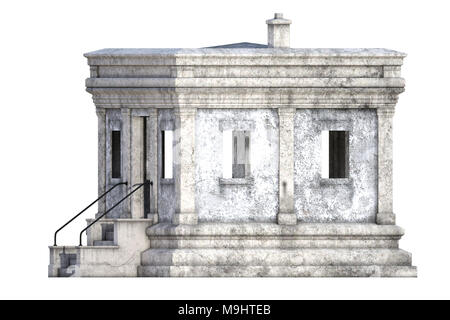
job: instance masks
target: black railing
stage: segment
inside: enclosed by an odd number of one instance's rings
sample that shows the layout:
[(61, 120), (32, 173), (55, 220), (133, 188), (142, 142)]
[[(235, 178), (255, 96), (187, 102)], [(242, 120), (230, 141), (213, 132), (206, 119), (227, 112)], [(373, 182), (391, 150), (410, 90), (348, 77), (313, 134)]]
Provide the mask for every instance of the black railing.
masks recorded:
[(71, 219), (62, 226), (55, 232), (54, 237), (54, 246), (57, 246), (57, 233), (65, 227), (75, 219), (83, 213), (93, 205), (105, 196), (115, 188), (120, 185), (127, 185), (127, 182), (120, 182), (122, 183), (118, 183), (113, 186), (100, 196), (94, 201), (85, 208)]
[(153, 182), (148, 180), (143, 183), (137, 184), (137, 187), (132, 191), (125, 196), (112, 207), (106, 211), (101, 215), (98, 217), (85, 228), (80, 232), (79, 241), (79, 246), (82, 246), (82, 234), (94, 224), (111, 211), (115, 208), (126, 199), (129, 197), (143, 186), (146, 185), (153, 185)]

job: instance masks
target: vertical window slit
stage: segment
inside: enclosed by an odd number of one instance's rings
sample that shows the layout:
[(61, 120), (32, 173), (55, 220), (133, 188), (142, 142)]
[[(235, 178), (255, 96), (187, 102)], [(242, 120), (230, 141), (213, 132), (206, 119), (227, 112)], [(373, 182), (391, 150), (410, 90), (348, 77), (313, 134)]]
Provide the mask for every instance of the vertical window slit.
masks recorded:
[(245, 178), (250, 176), (250, 155), (249, 157), (250, 149), (250, 138), (249, 131), (233, 131), (233, 159), (232, 178)]
[(161, 151), (162, 155), (161, 174), (162, 179), (173, 179), (173, 151), (172, 147), (173, 143), (173, 130), (162, 130), (161, 133)]
[(112, 131), (111, 153), (112, 165), (112, 178), (121, 178), (121, 132), (119, 131)]
[(321, 142), (322, 140), (322, 178), (349, 178), (349, 136), (348, 131), (322, 131)]

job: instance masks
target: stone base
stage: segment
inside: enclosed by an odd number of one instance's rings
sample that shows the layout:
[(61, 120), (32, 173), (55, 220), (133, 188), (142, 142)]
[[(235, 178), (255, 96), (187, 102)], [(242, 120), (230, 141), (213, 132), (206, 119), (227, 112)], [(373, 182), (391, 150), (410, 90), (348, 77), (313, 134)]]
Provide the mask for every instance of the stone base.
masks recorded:
[(158, 214), (154, 213), (149, 213), (146, 218), (147, 219), (151, 221), (152, 221), (153, 224), (157, 224), (159, 219)]
[(314, 224), (280, 225), (269, 223), (215, 223), (203, 223), (196, 225), (181, 225), (159, 224), (146, 229), (152, 247), (141, 254), (141, 265), (138, 269), (138, 276), (189, 277), (366, 277), (372, 276), (385, 277), (417, 277), (416, 268), (411, 265), (411, 254), (398, 248), (398, 241), (404, 233), (398, 226), (369, 224)]
[(277, 220), (278, 224), (283, 225), (296, 225), (297, 223), (297, 216), (293, 213), (279, 213), (277, 217)]
[(194, 225), (198, 224), (198, 215), (195, 213), (175, 213), (173, 219), (173, 224), (177, 225), (182, 224), (190, 225)]
[(243, 267), (223, 266), (156, 266), (152, 267), (146, 266), (141, 266), (137, 268), (139, 277), (417, 277), (417, 271), (416, 267), (406, 266), (281, 266), (247, 266)]
[(385, 212), (379, 212), (381, 213), (377, 213), (376, 219), (376, 223), (382, 225), (395, 225), (395, 217), (394, 213), (389, 212), (383, 213)]

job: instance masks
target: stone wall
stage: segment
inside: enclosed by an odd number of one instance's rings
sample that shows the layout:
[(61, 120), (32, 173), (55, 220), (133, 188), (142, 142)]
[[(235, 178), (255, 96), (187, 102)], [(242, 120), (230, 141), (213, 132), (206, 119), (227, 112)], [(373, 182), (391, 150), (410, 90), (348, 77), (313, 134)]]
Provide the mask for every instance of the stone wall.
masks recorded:
[[(295, 211), (300, 222), (375, 222), (377, 210), (377, 156), (378, 152), (377, 133), (377, 119), (376, 110), (310, 109), (298, 109), (295, 118), (295, 170)], [(349, 179), (321, 179), (321, 130), (342, 130), (349, 131)]]
[[(275, 221), (278, 210), (278, 174), (279, 152), (278, 119), (276, 110), (266, 109), (227, 109), (198, 109), (196, 119), (196, 208), (200, 222)], [(250, 130), (250, 156), (251, 176), (245, 184), (234, 184), (231, 178), (226, 183), (220, 182), (223, 172), (223, 131), (225, 127), (232, 130)]]

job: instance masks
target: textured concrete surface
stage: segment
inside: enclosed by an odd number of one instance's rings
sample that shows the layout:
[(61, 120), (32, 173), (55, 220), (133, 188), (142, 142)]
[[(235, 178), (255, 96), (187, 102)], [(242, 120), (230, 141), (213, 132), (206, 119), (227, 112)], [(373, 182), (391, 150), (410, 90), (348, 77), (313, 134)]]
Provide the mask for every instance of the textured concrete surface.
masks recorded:
[[(378, 151), (377, 128), (377, 119), (375, 110), (332, 110), (328, 109), (310, 110), (298, 110), (295, 119), (295, 207), (298, 219), (302, 222), (375, 222), (377, 210), (377, 157)], [(349, 178), (342, 181), (334, 181), (334, 179), (321, 179), (321, 140), (320, 135), (322, 130), (340, 130), (349, 131)]]
[(395, 224), (395, 216), (393, 212), (393, 120), (394, 110), (391, 108), (385, 108), (383, 109), (377, 109), (378, 121), (378, 142), (379, 146), (378, 167), (378, 206), (377, 223), (382, 224)]
[[(278, 117), (274, 110), (261, 109), (257, 110), (227, 110), (217, 109), (213, 110), (199, 109), (197, 113), (196, 150), (200, 150), (196, 154), (196, 206), (200, 222), (265, 221), (275, 221), (278, 210)], [(222, 176), (223, 170), (222, 157), (223, 129), (242, 130), (251, 130), (250, 151), (251, 174), (252, 184), (220, 184), (219, 180)]]
[(198, 224), (198, 213), (196, 210), (195, 191), (196, 185), (195, 168), (196, 150), (195, 142), (196, 122), (196, 115), (197, 109), (185, 107), (183, 108), (176, 108), (174, 111), (175, 121), (174, 144), (174, 151), (173, 155), (174, 171), (176, 207), (173, 223), (178, 224)]
[(148, 228), (147, 233), (151, 240), (151, 247), (142, 254), (138, 274), (144, 276), (204, 277), (208, 276), (221, 277), (277, 277), (310, 276), (320, 277), (389, 276), (416, 276), (416, 268), (411, 266), (411, 254), (398, 248), (398, 241), (403, 234), (403, 230), (396, 226), (356, 223), (340, 224), (323, 223), (309, 224), (300, 224), (293, 226), (279, 225), (272, 223), (203, 223), (195, 226), (160, 224)]
[(162, 266), (148, 267), (140, 266), (138, 272), (139, 276), (156, 277), (417, 277), (417, 271), (415, 267), (401, 266), (374, 266), (360, 266), (356, 267), (352, 266), (273, 266), (269, 267), (265, 266), (248, 266), (244, 267), (232, 266)]
[(288, 224), (292, 225), (297, 223), (297, 217), (295, 212), (294, 180), (294, 119), (296, 111), (294, 108), (278, 108), (279, 126), (279, 213), (277, 217), (277, 222), (280, 224)]

